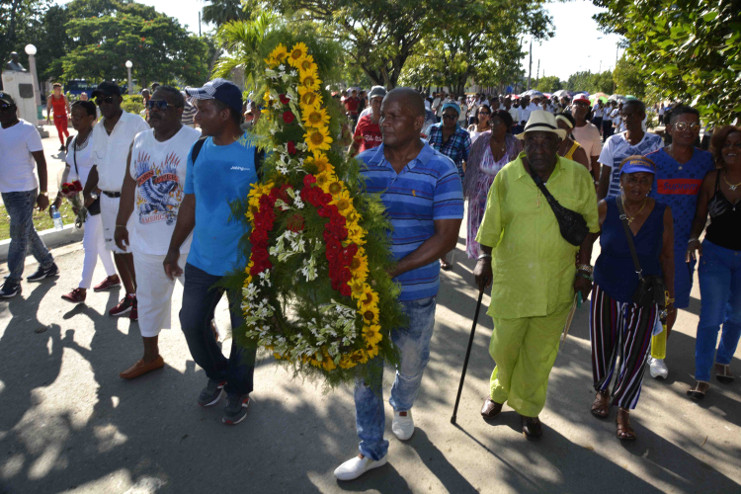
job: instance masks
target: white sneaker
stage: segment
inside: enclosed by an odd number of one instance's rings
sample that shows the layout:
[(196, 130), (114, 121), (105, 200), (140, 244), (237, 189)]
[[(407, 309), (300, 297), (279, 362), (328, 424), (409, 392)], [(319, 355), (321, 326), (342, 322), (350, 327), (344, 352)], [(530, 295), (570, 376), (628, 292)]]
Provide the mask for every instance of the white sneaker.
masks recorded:
[(660, 378), (662, 379), (666, 379), (668, 375), (668, 368), (665, 363), (664, 359), (656, 359), (650, 356), (648, 360), (650, 371), (650, 376), (656, 379)]
[(345, 462), (334, 470), (334, 474), (337, 479), (346, 481), (353, 480), (359, 477), (364, 473), (369, 470), (383, 466), (387, 463), (387, 455), (377, 461), (373, 460), (368, 457), (363, 457), (359, 455)]
[(394, 411), (392, 423), (392, 432), (399, 440), (404, 441), (410, 439), (414, 432), (415, 428), (411, 410), (406, 411)]

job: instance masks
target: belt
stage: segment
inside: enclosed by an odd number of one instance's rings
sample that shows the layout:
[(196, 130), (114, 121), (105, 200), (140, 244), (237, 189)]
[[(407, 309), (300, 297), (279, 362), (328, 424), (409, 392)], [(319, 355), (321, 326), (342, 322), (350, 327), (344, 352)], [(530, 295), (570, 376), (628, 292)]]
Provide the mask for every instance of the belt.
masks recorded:
[(109, 197), (114, 198), (119, 198), (121, 195), (121, 193), (119, 192), (101, 191), (104, 194)]

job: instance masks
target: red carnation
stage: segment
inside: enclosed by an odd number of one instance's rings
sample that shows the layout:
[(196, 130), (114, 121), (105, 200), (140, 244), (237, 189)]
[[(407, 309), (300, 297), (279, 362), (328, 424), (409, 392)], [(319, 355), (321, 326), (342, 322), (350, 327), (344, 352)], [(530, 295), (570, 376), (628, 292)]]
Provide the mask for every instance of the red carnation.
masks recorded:
[(282, 114), (283, 121), (287, 124), (291, 123), (295, 120), (295, 116), (289, 109)]
[[(281, 103), (285, 105), (289, 104), (290, 99), (284, 94), (280, 94), (279, 97)], [(291, 112), (286, 112), (289, 113)], [(291, 122), (286, 122), (289, 123)]]
[[(296, 148), (295, 143), (292, 141), (288, 141), (287, 144), (287, 150), (290, 155), (295, 155), (297, 151)], [(285, 113), (284, 115), (284, 120), (285, 118)]]

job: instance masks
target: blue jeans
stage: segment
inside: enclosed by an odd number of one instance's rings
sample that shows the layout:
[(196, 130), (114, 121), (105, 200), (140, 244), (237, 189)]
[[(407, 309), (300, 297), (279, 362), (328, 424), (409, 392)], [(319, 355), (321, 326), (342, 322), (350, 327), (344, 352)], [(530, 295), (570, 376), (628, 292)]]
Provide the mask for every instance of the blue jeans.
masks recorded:
[[(695, 378), (699, 381), (709, 381), (713, 363), (730, 364), (737, 347), (741, 333), (741, 252), (724, 248), (705, 239), (700, 259), (699, 278), (702, 304), (696, 339), (695, 360)], [(715, 352), (718, 333), (722, 322), (723, 328), (717, 353)]]
[[(232, 336), (232, 344), (229, 359), (224, 356), (212, 332), (211, 325), (215, 308), (226, 290), (222, 287), (214, 286), (224, 278), (212, 275), (186, 262), (184, 273), (185, 278), (182, 305), (180, 316), (181, 326), (194, 361), (203, 368), (208, 378), (217, 381), (226, 381), (225, 390), (228, 394), (249, 394), (253, 388), (253, 378), (256, 350), (256, 346), (245, 347), (238, 344), (236, 336)], [(229, 290), (227, 294), (232, 328), (236, 333), (244, 322), (240, 304), (241, 294), (239, 290)]]
[(2, 192), (2, 198), (10, 219), (10, 242), (8, 254), (8, 266), (10, 273), (8, 277), (8, 282), (15, 283), (20, 283), (24, 269), (25, 258), (29, 249), (42, 268), (50, 268), (54, 262), (51, 254), (37, 233), (33, 224), (32, 215), (36, 203), (37, 193), (35, 189), (30, 191), (16, 192)]
[(675, 249), (674, 254), (675, 274), (674, 278), (675, 300), (675, 308), (684, 309), (689, 306), (690, 295), (693, 283), (693, 278), (696, 262), (694, 259), (689, 262), (685, 262), (686, 252), (686, 242), (684, 247), (679, 249)]
[[(419, 391), (424, 370), (429, 360), (430, 350), (430, 342), (434, 326), (436, 298), (431, 297), (417, 300), (400, 302), (408, 319), (409, 327), (393, 329), (390, 336), (399, 353), (399, 363), (389, 402), (396, 411), (406, 411), (411, 409)], [(361, 454), (378, 461), (386, 455), (389, 443), (383, 437), (385, 426), (385, 418), (382, 387), (383, 359), (377, 358), (368, 363), (370, 372), (369, 384), (360, 379), (356, 381), (354, 396), (356, 408), (356, 422), (357, 432), (360, 439), (359, 450)]]

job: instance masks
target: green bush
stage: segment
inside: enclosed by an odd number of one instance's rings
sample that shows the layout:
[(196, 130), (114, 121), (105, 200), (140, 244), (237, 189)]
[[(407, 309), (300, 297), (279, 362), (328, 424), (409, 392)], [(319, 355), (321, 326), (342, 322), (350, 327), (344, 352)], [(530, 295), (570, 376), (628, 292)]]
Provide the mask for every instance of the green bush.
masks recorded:
[(128, 95), (126, 93), (123, 97), (123, 101), (121, 106), (123, 110), (137, 115), (141, 113), (144, 109), (144, 103), (141, 94)]

